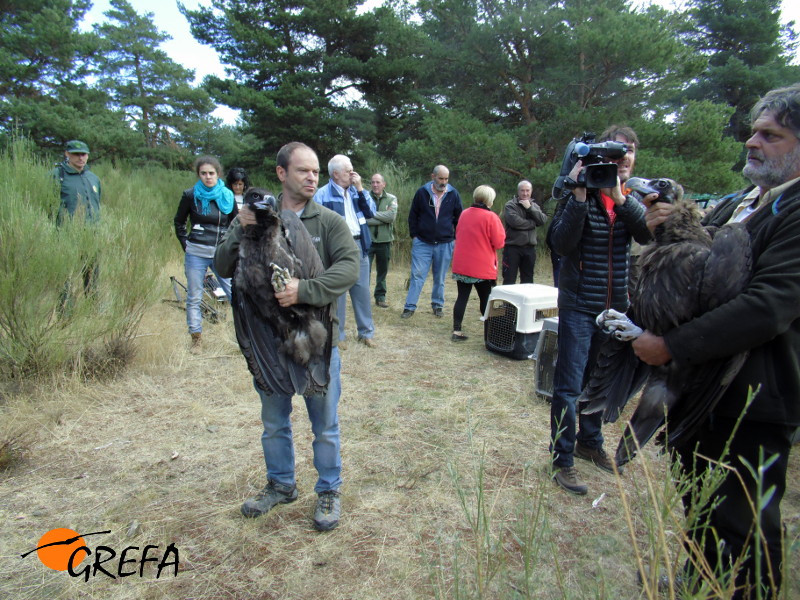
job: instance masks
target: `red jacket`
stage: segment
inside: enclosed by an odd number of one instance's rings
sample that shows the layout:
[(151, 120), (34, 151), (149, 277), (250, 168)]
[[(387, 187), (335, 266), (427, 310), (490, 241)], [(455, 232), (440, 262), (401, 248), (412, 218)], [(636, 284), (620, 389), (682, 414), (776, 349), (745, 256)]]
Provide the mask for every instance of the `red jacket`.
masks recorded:
[(452, 263), (452, 272), (458, 274), (485, 280), (497, 280), (497, 256), (496, 251), (504, 246), (505, 240), (505, 232), (499, 216), (483, 205), (473, 205), (462, 213), (457, 225), (456, 232), (455, 246)]

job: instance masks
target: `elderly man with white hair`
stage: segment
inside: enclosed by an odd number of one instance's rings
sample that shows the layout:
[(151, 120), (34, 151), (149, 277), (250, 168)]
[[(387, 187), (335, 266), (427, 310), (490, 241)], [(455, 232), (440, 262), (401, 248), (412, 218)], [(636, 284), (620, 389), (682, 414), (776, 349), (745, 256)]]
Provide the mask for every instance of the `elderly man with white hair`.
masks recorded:
[[(359, 279), (349, 291), (357, 326), (358, 341), (373, 349), (377, 345), (373, 340), (375, 330), (370, 299), (370, 264), (368, 255), (371, 243), (371, 239), (367, 219), (372, 218), (376, 209), (369, 194), (364, 191), (360, 175), (354, 171), (351, 161), (347, 156), (339, 154), (331, 158), (328, 164), (330, 180), (326, 185), (318, 189), (313, 198), (316, 202), (337, 213), (345, 219), (355, 242), (361, 251), (360, 270)], [(339, 349), (345, 349), (346, 294), (342, 294), (338, 302), (339, 334)]]

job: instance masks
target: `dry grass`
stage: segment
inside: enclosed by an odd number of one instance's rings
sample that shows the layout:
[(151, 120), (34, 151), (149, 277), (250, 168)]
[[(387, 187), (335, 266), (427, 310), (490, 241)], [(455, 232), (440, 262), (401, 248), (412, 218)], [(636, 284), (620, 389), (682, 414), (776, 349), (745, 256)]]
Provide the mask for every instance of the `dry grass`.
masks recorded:
[[(205, 326), (203, 354), (190, 355), (183, 313), (165, 302), (154, 306), (143, 322), (133, 367), (113, 383), (68, 381), (7, 397), (0, 418), (25, 429), (12, 464), (0, 477), (0, 597), (17, 599), (126, 598), (267, 599), (404, 599), (437, 597), (640, 598), (620, 490), (642, 478), (642, 463), (638, 459), (627, 469), (620, 489), (613, 477), (583, 464), (577, 465), (590, 486), (590, 495), (579, 499), (562, 492), (548, 480), (549, 404), (533, 395), (533, 363), (513, 361), (485, 351), (475, 296), (470, 303), (463, 331), (471, 338), (461, 345), (450, 342), (451, 318), (437, 319), (426, 309), (431, 281), (423, 289), (418, 313), (410, 320), (400, 320), (407, 268), (395, 267), (389, 275), (389, 310), (375, 309), (377, 350), (356, 344), (352, 312), (348, 318), (349, 348), (343, 352), (343, 391), (340, 408), (344, 470), (343, 519), (338, 530), (323, 535), (314, 531), (310, 519), (315, 500), (310, 430), (302, 402), (295, 401), (294, 425), (300, 500), (256, 521), (241, 518), (238, 505), (265, 481), (258, 398), (236, 344), (230, 321)], [(44, 567), (33, 555), (20, 560), (46, 530), (65, 526), (80, 532), (112, 530), (110, 534), (87, 539), (90, 545), (103, 544), (121, 551), (125, 546), (174, 543), (181, 554), (178, 577), (146, 570), (144, 577), (76, 579)], [(796, 538), (800, 500), (795, 453), (784, 508), (789, 532)], [(666, 478), (665, 461), (649, 447), (644, 453), (659, 478)], [(798, 563), (796, 552), (785, 570), (796, 594)], [(617, 425), (605, 428), (609, 446), (614, 447), (621, 431)], [(164, 272), (164, 298), (169, 298), (168, 275), (182, 272), (176, 263)], [(467, 514), (485, 517), (486, 528), (472, 527)], [(447, 305), (455, 300), (455, 285), (447, 280)], [(645, 536), (643, 520), (634, 514), (638, 535)]]

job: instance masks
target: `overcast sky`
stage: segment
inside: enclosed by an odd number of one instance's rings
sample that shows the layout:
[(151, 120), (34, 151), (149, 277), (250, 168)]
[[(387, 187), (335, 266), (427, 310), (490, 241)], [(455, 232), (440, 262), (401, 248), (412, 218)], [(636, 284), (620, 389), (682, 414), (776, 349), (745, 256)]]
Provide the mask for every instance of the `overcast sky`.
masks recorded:
[[(168, 33), (173, 39), (160, 47), (175, 61), (195, 71), (195, 82), (199, 83), (207, 74), (214, 74), (225, 77), (224, 69), (213, 49), (198, 42), (191, 36), (188, 23), (178, 10), (176, 0), (130, 0), (133, 7), (139, 14), (154, 13), (153, 22), (160, 31)], [(88, 12), (84, 23), (85, 29), (90, 29), (92, 23), (106, 21), (103, 13), (110, 9), (109, 0), (94, 0), (92, 9)], [(794, 20), (796, 24), (795, 30), (800, 29), (800, 3), (796, 0), (782, 0), (782, 15), (784, 21)], [(220, 105), (213, 114), (230, 124), (235, 123), (238, 112)], [(183, 4), (191, 10), (201, 6), (211, 6), (211, 0), (184, 0)], [(657, 3), (668, 5), (675, 4), (672, 0), (661, 0)], [(369, 5), (379, 5), (381, 0), (368, 0)], [(794, 63), (800, 62), (800, 57), (795, 57)]]

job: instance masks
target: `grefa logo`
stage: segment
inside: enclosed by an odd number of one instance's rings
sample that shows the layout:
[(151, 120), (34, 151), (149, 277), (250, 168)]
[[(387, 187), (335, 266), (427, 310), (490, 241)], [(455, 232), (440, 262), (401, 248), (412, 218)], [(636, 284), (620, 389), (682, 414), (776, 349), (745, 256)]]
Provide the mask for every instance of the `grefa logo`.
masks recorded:
[(57, 571), (67, 571), (72, 578), (82, 577), (87, 583), (91, 577), (101, 575), (114, 579), (135, 576), (144, 577), (145, 565), (152, 562), (156, 569), (156, 580), (163, 574), (177, 576), (179, 567), (179, 553), (177, 547), (171, 542), (162, 553), (157, 545), (148, 544), (141, 548), (137, 546), (129, 546), (118, 552), (109, 546), (99, 545), (93, 550), (84, 541), (85, 537), (111, 533), (111, 530), (80, 534), (69, 528), (56, 528), (45, 533), (38, 541), (37, 547), (21, 555), (22, 559), (35, 552), (44, 566)]

